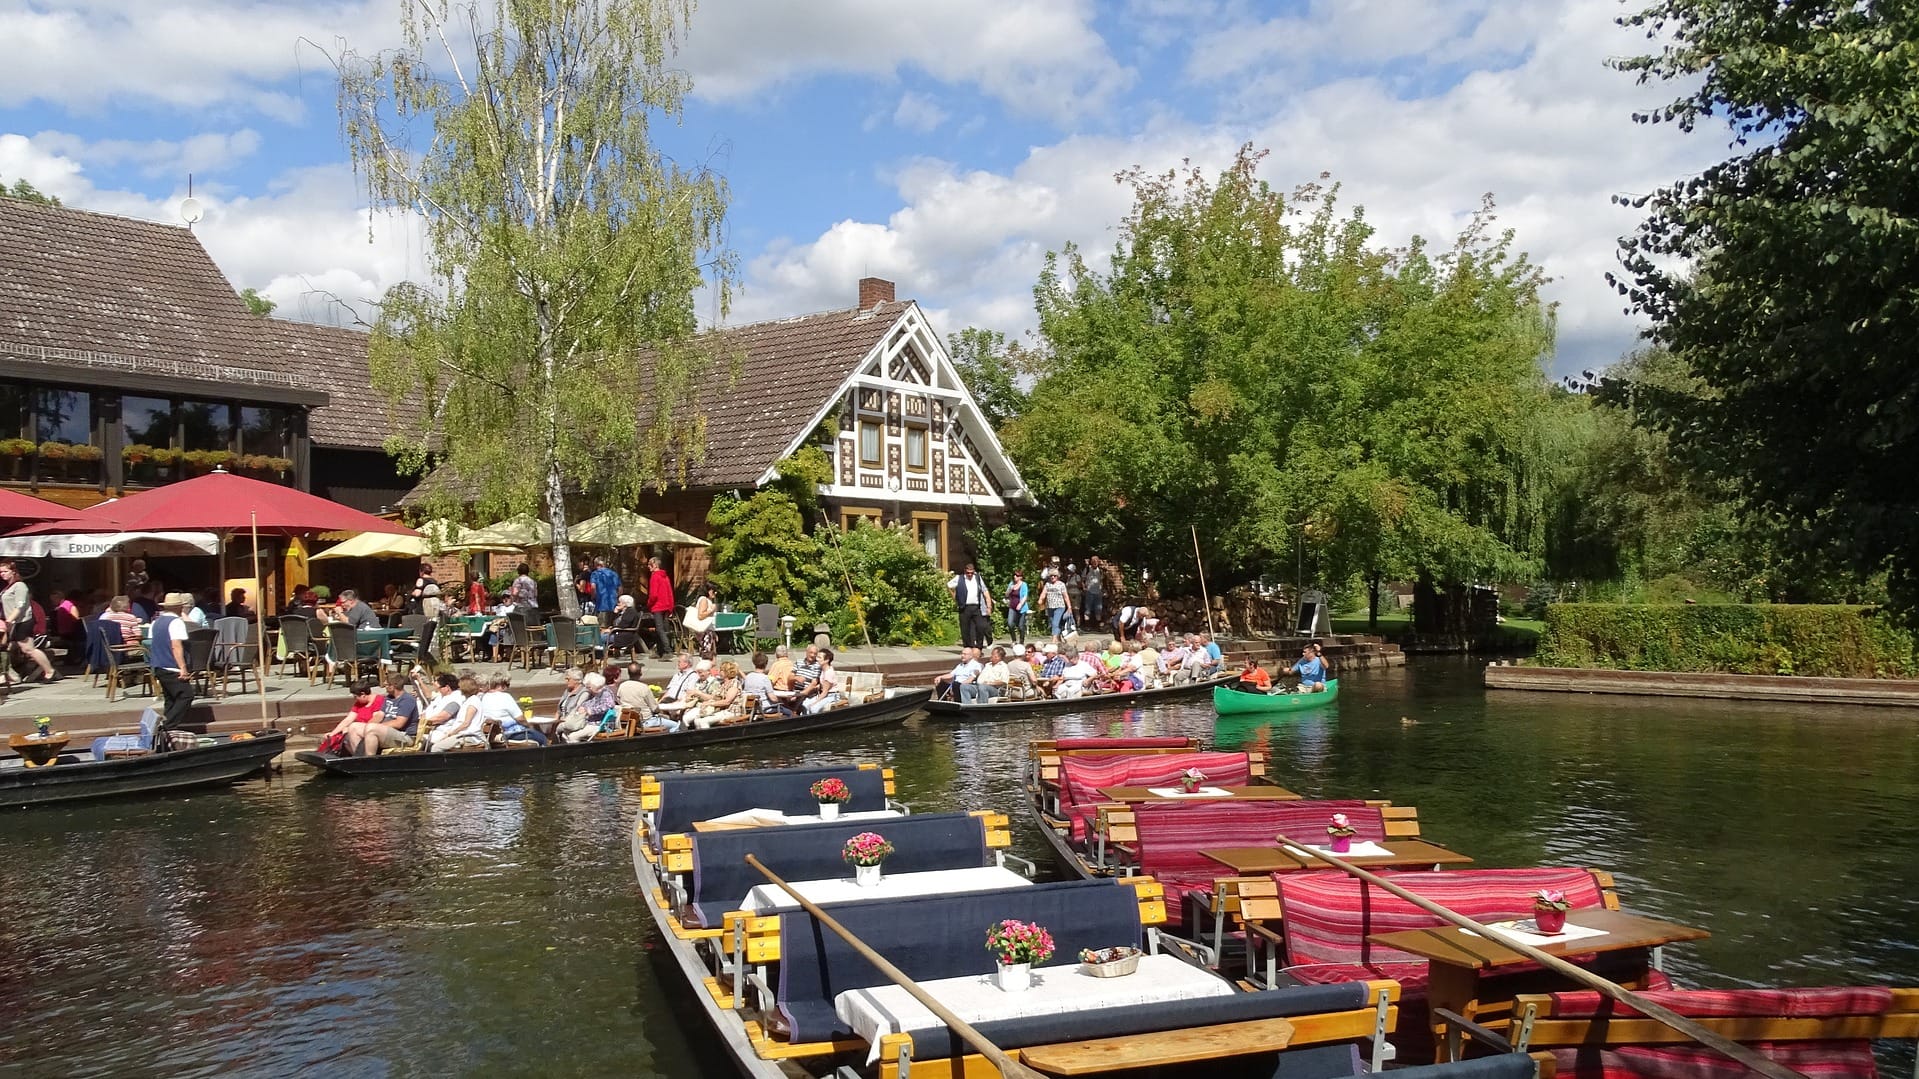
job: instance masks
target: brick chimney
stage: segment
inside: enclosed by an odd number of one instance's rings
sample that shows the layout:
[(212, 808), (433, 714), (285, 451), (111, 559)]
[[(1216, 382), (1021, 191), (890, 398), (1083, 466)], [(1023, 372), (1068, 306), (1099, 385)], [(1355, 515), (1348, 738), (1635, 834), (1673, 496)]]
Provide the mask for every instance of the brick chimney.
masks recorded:
[(895, 301), (895, 285), (892, 281), (875, 277), (860, 278), (858, 285), (858, 310), (868, 310), (880, 304)]

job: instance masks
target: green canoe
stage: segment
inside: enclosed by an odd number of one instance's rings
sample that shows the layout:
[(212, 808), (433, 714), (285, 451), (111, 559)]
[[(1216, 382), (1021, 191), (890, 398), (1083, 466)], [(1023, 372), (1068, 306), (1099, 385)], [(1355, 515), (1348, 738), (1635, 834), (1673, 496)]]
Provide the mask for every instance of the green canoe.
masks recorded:
[(1337, 696), (1339, 685), (1337, 678), (1327, 681), (1325, 691), (1316, 693), (1278, 693), (1266, 694), (1245, 692), (1224, 686), (1216, 687), (1212, 693), (1217, 714), (1224, 715), (1265, 714), (1308, 710), (1332, 702)]

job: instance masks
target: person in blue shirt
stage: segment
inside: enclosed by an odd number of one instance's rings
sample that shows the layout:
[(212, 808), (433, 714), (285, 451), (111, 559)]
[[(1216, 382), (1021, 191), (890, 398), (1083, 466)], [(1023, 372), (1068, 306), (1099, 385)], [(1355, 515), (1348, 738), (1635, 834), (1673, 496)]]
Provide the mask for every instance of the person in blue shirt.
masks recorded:
[(1301, 658), (1292, 665), (1289, 671), (1298, 675), (1300, 679), (1299, 689), (1303, 692), (1323, 692), (1326, 687), (1326, 675), (1324, 662), (1317, 653), (1316, 646), (1310, 643), (1302, 648)]
[(604, 622), (617, 605), (622, 583), (618, 573), (610, 568), (603, 557), (594, 559), (594, 568), (590, 575), (593, 592), (594, 607)]

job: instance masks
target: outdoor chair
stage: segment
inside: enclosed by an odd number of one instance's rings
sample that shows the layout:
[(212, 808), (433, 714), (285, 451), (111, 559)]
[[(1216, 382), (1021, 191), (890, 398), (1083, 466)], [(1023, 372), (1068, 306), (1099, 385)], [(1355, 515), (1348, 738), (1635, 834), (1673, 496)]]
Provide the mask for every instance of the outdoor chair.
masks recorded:
[(536, 649), (533, 643), (527, 614), (516, 611), (507, 616), (507, 624), (504, 636), (505, 640), (506, 661), (510, 668), (515, 662), (524, 663), (526, 669), (531, 670)]
[(138, 679), (146, 684), (150, 696), (157, 694), (151, 667), (137, 640), (129, 644), (123, 639), (121, 625), (101, 620), (98, 624), (105, 646), (104, 654), (107, 666), (107, 700), (113, 703), (121, 686), (131, 686), (133, 679)]
[(782, 635), (780, 621), (780, 608), (774, 603), (760, 603), (755, 609), (755, 636), (760, 639), (779, 640)]
[(219, 674), (222, 695), (226, 692), (231, 677), (237, 673), (241, 682), (241, 693), (247, 692), (249, 676), (258, 658), (259, 632), (257, 624), (240, 617), (225, 617), (214, 621), (213, 626), (218, 635), (209, 673)]
[(349, 683), (361, 681), (361, 666), (369, 662), (373, 663), (375, 674), (379, 671), (381, 660), (376, 656), (361, 656), (362, 643), (357, 629), (345, 623), (329, 623), (326, 628), (329, 647), (325, 675), (326, 683), (331, 685), (335, 671), (343, 672)]
[(578, 643), (578, 625), (575, 619), (562, 615), (556, 615), (544, 627), (548, 664), (559, 669), (569, 666), (572, 659), (580, 651)]
[(188, 629), (184, 647), (187, 678), (201, 688), (207, 696), (211, 696), (211, 685), (210, 680), (215, 649), (219, 631), (210, 627)]
[(101, 676), (106, 673), (109, 661), (106, 655), (106, 646), (101, 631), (99, 619), (90, 617), (82, 620), (82, 624), (85, 642), (85, 666), (81, 674), (92, 676), (92, 686), (97, 689)]
[[(435, 655), (433, 648), (441, 623), (422, 616), (407, 616), (404, 622), (415, 631), (414, 640), (395, 640), (389, 643), (389, 656), (396, 665), (419, 663), (432, 667)], [(418, 625), (411, 624), (411, 619), (418, 619)]]
[(301, 674), (308, 673), (315, 658), (314, 643), (311, 633), (311, 624), (304, 618), (290, 617), (281, 620), (280, 629), (281, 654), (277, 662), (282, 674), (286, 673), (288, 665), (296, 665)]

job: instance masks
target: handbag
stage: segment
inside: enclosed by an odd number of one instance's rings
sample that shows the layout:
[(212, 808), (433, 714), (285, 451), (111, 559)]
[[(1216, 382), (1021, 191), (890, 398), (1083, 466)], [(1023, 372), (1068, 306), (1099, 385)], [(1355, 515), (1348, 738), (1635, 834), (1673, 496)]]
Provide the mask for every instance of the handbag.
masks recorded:
[(323, 755), (336, 754), (344, 751), (346, 747), (346, 740), (343, 732), (333, 732), (322, 739), (316, 748), (316, 752)]

